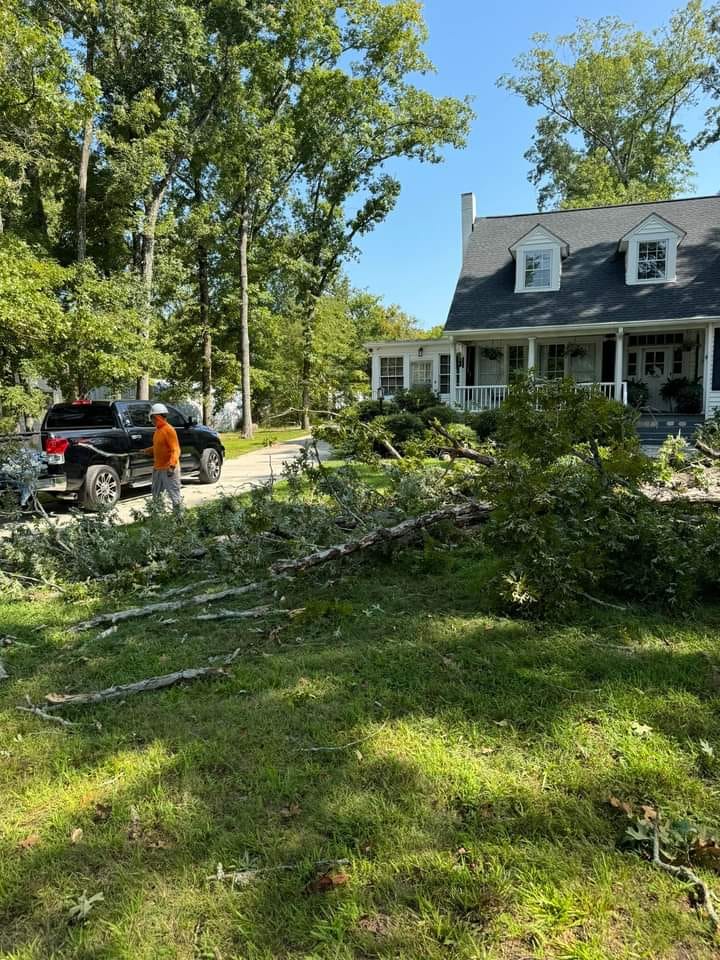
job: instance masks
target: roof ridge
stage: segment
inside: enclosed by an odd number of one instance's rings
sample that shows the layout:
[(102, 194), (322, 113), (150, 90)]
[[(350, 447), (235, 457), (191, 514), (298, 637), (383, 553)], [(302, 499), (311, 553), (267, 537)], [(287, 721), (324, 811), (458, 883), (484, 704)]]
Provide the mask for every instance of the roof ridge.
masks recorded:
[(665, 200), (647, 201), (619, 204), (609, 204), (576, 208), (568, 208), (556, 210), (540, 211), (530, 211), (521, 213), (480, 216), (475, 219), (479, 220), (506, 219), (524, 217), (543, 216), (591, 211), (645, 206), (654, 206), (662, 204), (679, 203), (706, 200), (720, 200), (720, 194), (714, 194), (694, 197), (677, 198)]

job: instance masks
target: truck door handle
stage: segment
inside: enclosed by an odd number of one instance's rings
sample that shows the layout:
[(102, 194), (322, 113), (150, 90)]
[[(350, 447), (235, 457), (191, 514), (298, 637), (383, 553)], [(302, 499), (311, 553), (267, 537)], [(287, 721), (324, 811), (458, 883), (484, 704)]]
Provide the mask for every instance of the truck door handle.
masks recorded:
[(132, 434), (131, 437), (131, 439), (136, 440), (138, 440), (142, 439), (142, 435), (136, 434)]

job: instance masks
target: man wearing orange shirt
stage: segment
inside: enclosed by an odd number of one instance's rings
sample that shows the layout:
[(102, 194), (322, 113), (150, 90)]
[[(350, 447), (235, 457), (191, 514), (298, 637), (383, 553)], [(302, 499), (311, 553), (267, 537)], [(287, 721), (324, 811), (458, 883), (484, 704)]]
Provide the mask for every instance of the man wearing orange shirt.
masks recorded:
[(182, 505), (181, 477), (180, 472), (180, 448), (176, 431), (166, 418), (168, 413), (167, 407), (161, 403), (156, 403), (151, 407), (150, 416), (156, 429), (153, 438), (153, 446), (142, 452), (153, 456), (154, 467), (152, 477), (152, 492), (153, 500), (157, 501), (162, 498), (163, 493), (167, 493), (175, 511), (179, 511)]

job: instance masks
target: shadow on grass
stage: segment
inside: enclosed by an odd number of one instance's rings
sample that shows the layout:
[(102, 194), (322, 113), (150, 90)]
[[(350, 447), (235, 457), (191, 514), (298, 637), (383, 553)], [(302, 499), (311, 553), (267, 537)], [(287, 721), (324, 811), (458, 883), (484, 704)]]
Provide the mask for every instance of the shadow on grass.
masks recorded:
[[(2, 770), (15, 806), (5, 824), (0, 875), (0, 949), (14, 957), (197, 957), (211, 947), (223, 956), (276, 957), (444, 957), (451, 943), (457, 957), (474, 957), (480, 947), (522, 938), (507, 915), (530, 936), (516, 955), (528, 955), (535, 940), (583, 927), (601, 936), (609, 917), (593, 907), (619, 879), (636, 884), (642, 861), (631, 865), (614, 849), (626, 826), (606, 804), (610, 794), (716, 820), (720, 812), (713, 765), (703, 767), (695, 742), (720, 740), (716, 681), (708, 661), (718, 624), (718, 610), (699, 611), (694, 623), (650, 617), (595, 616), (564, 627), (496, 619), (477, 613), (477, 586), (471, 575), (457, 579), (384, 560), (367, 570), (310, 587), (299, 582), (291, 589), (293, 606), (313, 597), (318, 604), (278, 634), (230, 623), (206, 627), (180, 614), (176, 623), (130, 622), (108, 638), (30, 632), (27, 609), (9, 607), (1, 629), (36, 644), (12, 655), (12, 681), (2, 690), (9, 750)], [(201, 663), (240, 644), (246, 651), (228, 677), (66, 713), (81, 725), (73, 731), (51, 728), (13, 711), (26, 692), (36, 701), (51, 689), (102, 687)], [(327, 895), (306, 892), (324, 859), (350, 859), (349, 880)], [(106, 897), (81, 929), (67, 927), (67, 905), (84, 890)], [(218, 864), (262, 871), (240, 889), (210, 880)], [(578, 889), (573, 906), (548, 906), (541, 887)], [(685, 929), (679, 910), (666, 925), (675, 938)], [(653, 918), (628, 921), (641, 938)], [(84, 830), (79, 843), (69, 841), (76, 828)]]

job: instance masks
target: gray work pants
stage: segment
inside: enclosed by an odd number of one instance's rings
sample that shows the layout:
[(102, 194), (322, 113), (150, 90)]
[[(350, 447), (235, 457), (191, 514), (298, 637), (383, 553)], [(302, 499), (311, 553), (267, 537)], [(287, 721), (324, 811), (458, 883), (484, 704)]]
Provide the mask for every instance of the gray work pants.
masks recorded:
[(180, 467), (178, 463), (174, 468), (168, 469), (154, 469), (152, 476), (152, 496), (154, 500), (160, 500), (165, 492), (171, 501), (173, 508), (178, 509), (182, 506), (182, 496)]

